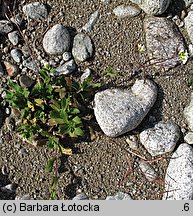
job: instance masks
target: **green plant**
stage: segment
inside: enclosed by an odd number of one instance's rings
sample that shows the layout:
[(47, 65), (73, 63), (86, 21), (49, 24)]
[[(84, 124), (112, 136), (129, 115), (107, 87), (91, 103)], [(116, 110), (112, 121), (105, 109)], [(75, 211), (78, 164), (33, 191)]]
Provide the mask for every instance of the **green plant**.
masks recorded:
[(182, 64), (186, 64), (187, 60), (188, 62), (188, 56), (189, 58), (188, 53), (185, 49), (185, 52), (184, 50), (180, 50), (179, 55), (178, 53), (179, 57), (179, 58), (182, 63)]
[[(48, 65), (39, 70), (39, 75), (35, 84), (31, 88), (26, 88), (21, 86), (13, 80), (9, 79), (9, 87), (5, 89), (6, 95), (5, 99), (12, 108), (17, 109), (20, 113), (21, 122), (16, 129), (16, 130), (22, 137), (30, 142), (37, 140), (44, 140), (48, 147), (49, 148), (54, 148), (60, 151), (60, 153), (68, 155), (72, 154), (72, 149), (68, 147), (68, 139), (75, 139), (84, 135), (85, 123), (84, 125), (85, 118), (88, 114), (87, 106), (94, 94), (95, 88), (99, 87), (99, 84), (94, 84), (91, 77), (89, 77), (81, 83), (71, 77), (55, 76), (53, 74), (55, 70)], [(55, 168), (55, 174), (52, 182), (50, 191), (51, 195), (51, 198), (56, 198), (56, 194), (55, 189), (56, 189), (58, 173)], [(50, 159), (46, 167), (46, 171), (49, 172), (53, 171), (54, 164), (58, 163), (58, 156)]]
[(116, 76), (117, 74), (115, 70), (110, 66), (104, 71), (103, 76), (107, 78), (112, 78)]

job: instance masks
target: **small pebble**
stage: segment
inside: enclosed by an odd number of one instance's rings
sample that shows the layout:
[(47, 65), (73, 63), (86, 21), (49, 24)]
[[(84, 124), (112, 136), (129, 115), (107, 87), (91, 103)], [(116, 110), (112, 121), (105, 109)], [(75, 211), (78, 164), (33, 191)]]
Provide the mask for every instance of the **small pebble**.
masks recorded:
[(98, 19), (99, 17), (99, 11), (98, 10), (93, 13), (91, 15), (88, 22), (81, 28), (86, 32), (90, 32), (93, 28), (93, 27)]
[(181, 17), (180, 15), (181, 20), (184, 20), (185, 16), (186, 18), (187, 12), (184, 10), (181, 11)]
[(193, 44), (189, 44), (188, 48), (190, 57), (192, 57), (193, 55)]
[(77, 195), (71, 200), (88, 200), (88, 197), (83, 193)]
[(3, 50), (6, 55), (9, 51), (9, 47), (7, 45)]
[(81, 78), (81, 82), (82, 84), (84, 80), (85, 81), (91, 74), (91, 69), (87, 68), (83, 71), (85, 72), (82, 74), (80, 80)]
[(184, 138), (184, 141), (189, 144), (193, 144), (193, 132), (188, 132)]
[(23, 61), (23, 66), (28, 68), (29, 69), (33, 71), (36, 71), (36, 65), (30, 57), (29, 58)]
[(5, 113), (8, 115), (10, 115), (11, 111), (9, 107), (6, 107), (5, 109)]
[(0, 20), (0, 34), (7, 34), (11, 32), (13, 30), (13, 26), (11, 22), (7, 20)]
[(72, 56), (70, 52), (64, 52), (62, 56), (64, 61), (66, 61), (66, 62), (70, 60)]
[(5, 121), (6, 126), (9, 131), (14, 131), (15, 127), (15, 120), (9, 116), (9, 117), (6, 118)]
[(156, 179), (157, 178), (157, 174), (151, 165), (145, 161), (141, 160), (139, 163), (139, 166), (141, 170), (145, 176), (149, 181), (152, 181)]
[(29, 77), (25, 75), (22, 75), (19, 79), (20, 85), (23, 87), (27, 87), (27, 88), (31, 87), (34, 83), (36, 81), (33, 80)]
[(5, 165), (3, 165), (1, 170), (3, 175), (8, 175), (9, 172), (7, 166)]
[(5, 67), (5, 68), (8, 75), (8, 76), (12, 77), (17, 75), (19, 71), (17, 66), (9, 62), (5, 61), (3, 62)]
[(30, 56), (30, 52), (28, 48), (25, 46), (22, 47), (22, 52), (23, 54), (26, 58)]
[(101, 2), (105, 4), (108, 4), (112, 1), (110, 0), (101, 0)]
[(14, 23), (20, 26), (22, 22), (22, 17), (18, 14), (16, 14), (14, 18), (13, 16), (10, 20)]
[(28, 154), (27, 150), (25, 148), (21, 148), (18, 153), (19, 155), (23, 156), (27, 156)]
[(118, 192), (113, 196), (108, 196), (107, 195), (106, 200), (132, 200), (131, 196), (128, 194), (122, 192)]
[(139, 147), (136, 136), (128, 136), (130, 137), (126, 139), (126, 141), (129, 145), (130, 148), (134, 150), (137, 150)]
[(25, 194), (27, 195), (20, 196), (16, 196), (15, 199), (16, 200), (31, 200), (31, 198), (29, 194)]
[(20, 50), (18, 49), (12, 49), (11, 51), (11, 55), (14, 61), (18, 63), (20, 63), (22, 58), (22, 54)]
[(19, 32), (18, 31), (14, 31), (10, 33), (9, 32), (8, 37), (10, 42), (15, 46), (19, 43)]
[(77, 68), (76, 64), (73, 59), (69, 61), (65, 63), (65, 64), (58, 67), (56, 69), (54, 73), (54, 75), (65, 75), (75, 72)]

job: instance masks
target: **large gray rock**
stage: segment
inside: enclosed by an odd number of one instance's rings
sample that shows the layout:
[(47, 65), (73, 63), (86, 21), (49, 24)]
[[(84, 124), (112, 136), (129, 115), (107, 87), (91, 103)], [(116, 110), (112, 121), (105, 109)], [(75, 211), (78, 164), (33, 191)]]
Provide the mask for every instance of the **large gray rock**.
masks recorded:
[(193, 11), (190, 11), (187, 16), (187, 18), (186, 16), (184, 20), (185, 22), (185, 27), (191, 42), (192, 44), (193, 42)]
[(74, 55), (75, 60), (82, 62), (90, 58), (91, 56), (92, 58), (93, 52), (93, 45), (91, 40), (90, 37), (84, 34), (77, 34), (74, 38), (73, 46), (72, 51), (73, 57)]
[(189, 145), (183, 142), (173, 154), (166, 172), (165, 183), (165, 192), (163, 198), (163, 200), (193, 200), (193, 148)]
[(69, 50), (70, 44), (70, 36), (68, 31), (65, 27), (60, 24), (57, 24), (52, 27), (52, 28), (48, 30), (43, 39), (43, 47), (48, 54), (60, 54), (64, 53), (64, 52)]
[(184, 112), (184, 116), (186, 120), (191, 131), (193, 131), (193, 91), (191, 94), (191, 98), (190, 103), (189, 105), (185, 107)]
[(158, 70), (164, 70), (166, 71), (172, 68), (181, 63), (179, 56), (179, 52), (183, 50), (184, 51), (185, 50), (185, 46), (183, 38), (176, 26), (173, 22), (168, 19), (164, 17), (150, 17), (145, 20), (144, 25), (146, 37), (146, 43), (148, 55), (151, 63), (154, 68)]
[(157, 87), (152, 81), (148, 80), (144, 81), (145, 80), (137, 80), (130, 90), (110, 89), (100, 92), (95, 95), (94, 102), (95, 106), (94, 107), (94, 113), (97, 121), (99, 125), (105, 134), (109, 136), (114, 137), (118, 136), (134, 129), (138, 126), (149, 111), (153, 105), (156, 99), (157, 93)]
[(155, 156), (167, 153), (173, 151), (180, 137), (180, 131), (179, 127), (175, 124), (171, 122), (166, 122), (160, 121), (152, 128), (147, 129), (141, 132), (139, 136), (140, 140), (140, 141), (151, 155), (154, 156)]
[(44, 4), (37, 2), (33, 2), (35, 3), (26, 4), (28, 5), (23, 6), (23, 11), (26, 16), (37, 21), (41, 21), (47, 18), (48, 14), (48, 12), (46, 6)]
[(127, 5), (129, 6), (122, 5), (117, 6), (116, 8), (114, 8), (113, 12), (116, 16), (121, 18), (128, 17), (134, 17), (140, 14), (141, 10), (133, 6)]
[(12, 31), (13, 30), (13, 26), (11, 22), (7, 20), (0, 20), (0, 34), (6, 34)]
[(152, 15), (159, 15), (164, 13), (168, 7), (171, 1), (172, 0), (129, 0), (132, 2), (136, 4), (143, 10), (144, 10), (145, 13)]

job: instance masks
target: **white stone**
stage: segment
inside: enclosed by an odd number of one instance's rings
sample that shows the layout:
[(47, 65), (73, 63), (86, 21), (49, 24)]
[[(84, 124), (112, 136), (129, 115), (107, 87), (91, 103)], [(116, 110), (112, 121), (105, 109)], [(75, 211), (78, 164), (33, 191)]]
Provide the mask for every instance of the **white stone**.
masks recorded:
[(149, 80), (137, 80), (130, 90), (110, 89), (96, 93), (94, 99), (94, 113), (97, 121), (99, 125), (105, 134), (109, 136), (114, 137), (118, 136), (134, 129), (138, 126), (149, 111), (153, 105), (156, 99), (157, 95), (157, 89), (156, 84)]
[(184, 141), (189, 144), (193, 144), (193, 132), (188, 132), (184, 138)]
[(8, 37), (11, 43), (15, 46), (18, 44), (19, 40), (19, 32), (18, 31), (14, 31), (10, 33), (9, 32)]
[(140, 140), (140, 141), (151, 155), (154, 156), (160, 155), (173, 151), (180, 137), (180, 131), (179, 127), (175, 124), (171, 122), (166, 122), (160, 121), (152, 128), (147, 129), (141, 132), (139, 136)]
[(154, 181), (158, 176), (154, 169), (148, 162), (141, 160), (139, 163), (139, 167), (145, 176), (149, 181)]
[(51, 29), (50, 28), (44, 36), (43, 41), (43, 47), (45, 51), (49, 54), (63, 54), (64, 52), (69, 50), (70, 46), (70, 36), (68, 31), (65, 27), (60, 24), (56, 24)]
[(44, 4), (37, 2), (33, 2), (35, 3), (31, 3), (27, 5), (23, 6), (23, 11), (26, 16), (32, 19), (39, 21), (41, 21), (47, 18), (48, 14), (48, 12), (46, 6)]
[(91, 74), (91, 70), (88, 68), (87, 67), (84, 71), (84, 72), (81, 76), (80, 81), (81, 79), (81, 83), (82, 83), (87, 79), (89, 78)]
[(75, 60), (82, 62), (90, 58), (91, 56), (92, 58), (93, 52), (93, 45), (91, 40), (90, 37), (84, 34), (77, 34), (74, 38), (73, 46), (72, 51), (73, 57), (74, 55)]
[(116, 193), (114, 196), (108, 196), (107, 195), (106, 200), (132, 200), (131, 196), (128, 194), (121, 192)]
[(92, 14), (91, 15), (88, 22), (82, 27), (83, 30), (87, 32), (90, 32), (97, 21), (97, 20), (99, 17), (99, 11), (98, 10), (96, 11)]
[(168, 7), (171, 1), (172, 0), (129, 0), (132, 2), (136, 4), (143, 10), (144, 10), (145, 13), (152, 15), (159, 15), (164, 13)]
[(105, 4), (109, 4), (111, 0), (101, 0), (101, 2)]
[(130, 148), (134, 150), (138, 150), (139, 147), (138, 142), (136, 136), (128, 136), (130, 137), (126, 139), (126, 141)]
[(20, 63), (22, 58), (22, 54), (20, 50), (18, 49), (12, 49), (10, 53), (12, 57), (15, 62)]
[(182, 143), (178, 148), (173, 154), (170, 160), (170, 162), (166, 172), (165, 181), (165, 192), (163, 196), (163, 200), (193, 200), (193, 147), (185, 143)]
[(119, 6), (118, 6), (115, 8), (114, 8), (113, 12), (116, 16), (121, 18), (128, 17), (134, 17), (140, 14), (140, 13), (142, 11), (137, 8), (133, 6), (129, 6), (121, 5)]
[(87, 194), (81, 193), (79, 194), (78, 194), (71, 200), (88, 200), (89, 198), (85, 195)]
[(64, 61), (69, 61), (70, 60), (72, 56), (70, 52), (64, 52), (62, 56)]
[(13, 29), (13, 27), (12, 23), (7, 20), (0, 20), (0, 34), (5, 34), (10, 33)]
[(186, 120), (191, 131), (193, 131), (193, 91), (191, 94), (191, 97), (189, 105), (185, 107), (184, 112), (184, 116)]
[(73, 59), (56, 68), (55, 73), (54, 71), (54, 75), (63, 75), (61, 74), (66, 75), (72, 73), (76, 71), (77, 67)]
[(193, 11), (189, 11), (187, 16), (186, 16), (184, 20), (185, 24), (185, 27), (191, 42), (192, 44), (193, 42)]

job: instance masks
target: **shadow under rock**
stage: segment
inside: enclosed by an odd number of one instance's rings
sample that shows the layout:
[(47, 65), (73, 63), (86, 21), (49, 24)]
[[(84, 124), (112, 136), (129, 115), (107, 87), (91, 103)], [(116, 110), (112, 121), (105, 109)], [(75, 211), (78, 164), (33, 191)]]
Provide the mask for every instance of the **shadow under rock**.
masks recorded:
[(184, 1), (182, 0), (172, 0), (170, 4), (170, 5), (167, 10), (167, 14), (171, 13), (172, 15), (173, 16), (178, 15), (180, 18), (182, 10), (185, 10), (186, 12), (186, 7)]
[(9, 184), (11, 184), (10, 179), (9, 181), (8, 175), (3, 175), (1, 172), (0, 175), (0, 200), (15, 200), (16, 194), (16, 192), (11, 192), (13, 193), (7, 192), (5, 192), (1, 190), (1, 187), (3, 187)]
[(69, 48), (70, 52), (72, 49), (74, 38), (77, 33), (77, 30), (74, 28), (70, 26), (65, 26), (65, 27), (68, 31), (70, 35), (70, 42), (71, 40), (70, 45), (70, 50)]
[(80, 177), (78, 177), (73, 174), (73, 182), (66, 187), (65, 191), (66, 197), (67, 195), (70, 200), (74, 198), (76, 196), (78, 187), (80, 186), (82, 182), (82, 178)]

